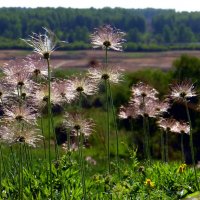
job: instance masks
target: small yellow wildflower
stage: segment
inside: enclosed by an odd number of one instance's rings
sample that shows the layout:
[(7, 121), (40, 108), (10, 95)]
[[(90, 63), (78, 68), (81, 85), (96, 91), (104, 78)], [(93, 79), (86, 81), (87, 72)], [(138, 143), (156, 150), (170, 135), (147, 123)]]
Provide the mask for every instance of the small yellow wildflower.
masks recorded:
[(146, 179), (145, 183), (144, 184), (149, 187), (152, 188), (156, 187), (155, 186), (154, 182), (151, 181), (151, 179)]
[(181, 164), (178, 169), (178, 173), (183, 173), (185, 170), (187, 165), (185, 164)]

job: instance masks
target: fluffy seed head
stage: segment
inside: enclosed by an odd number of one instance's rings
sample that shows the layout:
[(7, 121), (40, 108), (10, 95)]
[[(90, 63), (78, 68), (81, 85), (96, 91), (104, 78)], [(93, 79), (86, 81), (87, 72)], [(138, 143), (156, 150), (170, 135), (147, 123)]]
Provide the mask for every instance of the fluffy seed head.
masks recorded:
[(134, 105), (136, 104), (129, 104), (127, 107), (121, 106), (119, 110), (119, 115), (118, 113), (119, 118), (124, 119), (132, 118), (136, 118), (138, 115), (138, 108)]
[(173, 132), (181, 134), (185, 134), (183, 133), (187, 134), (190, 134), (190, 128), (189, 124), (182, 121), (177, 121), (173, 128)]
[(122, 44), (125, 40), (123, 38), (125, 35), (125, 33), (124, 33), (119, 30), (114, 28), (109, 25), (105, 25), (98, 28), (97, 27), (95, 31), (92, 35), (91, 33), (91, 42), (94, 48), (96, 48), (100, 47), (104, 49), (112, 49), (118, 51), (122, 51)]
[(68, 81), (67, 86), (67, 90), (68, 90), (70, 94), (75, 95), (76, 97), (80, 95), (80, 93), (84, 95), (94, 95), (98, 90), (97, 83), (89, 78), (85, 77), (75, 77), (69, 80)]
[(191, 82), (187, 81), (182, 81), (184, 82), (173, 84), (171, 85), (170, 90), (171, 88), (170, 96), (173, 100), (178, 101), (185, 101), (189, 98), (197, 96), (195, 89), (194, 91), (194, 86)]
[(4, 116), (5, 114), (4, 118), (9, 121), (18, 122), (25, 122), (29, 124), (36, 124), (36, 114), (35, 114), (33, 109), (30, 107), (24, 106), (18, 107), (20, 106), (13, 106), (10, 108), (5, 108), (4, 111)]
[(38, 79), (39, 78), (46, 78), (48, 74), (48, 70), (47, 68), (46, 61), (45, 63), (43, 59), (41, 59), (41, 57), (37, 54), (30, 54), (32, 55), (28, 55), (25, 59), (26, 65), (28, 69), (29, 67), (29, 72), (31, 73), (31, 77)]
[(123, 76), (122, 73), (123, 70), (119, 67), (115, 66), (110, 66), (106, 67), (102, 65), (99, 65), (99, 66), (88, 69), (88, 77), (95, 81), (95, 82), (99, 83), (106, 80), (109, 80), (109, 82), (115, 84), (119, 83), (122, 79)]
[(135, 97), (151, 98), (155, 100), (159, 99), (156, 96), (158, 95), (158, 91), (152, 87), (142, 82), (140, 82), (138, 83), (137, 84), (132, 86), (131, 91), (132, 91), (132, 95)]
[(42, 28), (46, 31), (45, 32), (44, 34), (40, 34), (32, 33), (32, 36), (31, 34), (30, 39), (21, 39), (24, 41), (30, 46), (34, 48), (34, 52), (35, 52), (41, 55), (46, 59), (48, 59), (49, 58), (51, 53), (55, 50), (57, 44), (57, 40), (55, 34), (51, 31), (46, 28)]
[(177, 122), (175, 119), (171, 118), (160, 118), (157, 122), (158, 126), (164, 130), (166, 131), (175, 132), (176, 128)]
[(72, 131), (79, 134), (83, 134), (85, 136), (89, 136), (93, 131), (94, 124), (92, 120), (90, 119), (85, 119), (82, 115), (78, 114), (74, 113), (76, 114), (66, 114), (66, 118), (65, 123), (66, 127), (70, 129)]
[(34, 127), (30, 126), (24, 126), (23, 129), (17, 124), (13, 123), (15, 124), (10, 124), (6, 126), (2, 126), (0, 127), (0, 131), (1, 139), (4, 143), (9, 144), (23, 143), (28, 145), (29, 146), (36, 147), (37, 143), (41, 140), (43, 136), (39, 135), (39, 130)]

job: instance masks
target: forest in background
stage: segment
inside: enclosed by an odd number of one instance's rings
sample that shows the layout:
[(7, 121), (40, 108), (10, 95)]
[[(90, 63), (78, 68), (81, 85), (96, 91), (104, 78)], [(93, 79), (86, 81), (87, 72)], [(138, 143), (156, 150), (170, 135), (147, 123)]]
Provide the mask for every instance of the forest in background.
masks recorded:
[(199, 40), (200, 42), (200, 12), (177, 12), (171, 9), (167, 10), (147, 8), (148, 9), (127, 9), (117, 8), (113, 9), (109, 8), (97, 9), (92, 8), (88, 9), (83, 9), (63, 8), (58, 8), (0, 8), (0, 49), (24, 49), (28, 47), (18, 38), (26, 38), (33, 32), (43, 32), (42, 27), (46, 27), (54, 31), (60, 40), (68, 41), (66, 42), (70, 43), (61, 48), (67, 50), (88, 49), (90, 48), (89, 35), (95, 28), (105, 24), (109, 24), (125, 32), (127, 43), (126, 41), (125, 51), (149, 51), (181, 49), (200, 49)]

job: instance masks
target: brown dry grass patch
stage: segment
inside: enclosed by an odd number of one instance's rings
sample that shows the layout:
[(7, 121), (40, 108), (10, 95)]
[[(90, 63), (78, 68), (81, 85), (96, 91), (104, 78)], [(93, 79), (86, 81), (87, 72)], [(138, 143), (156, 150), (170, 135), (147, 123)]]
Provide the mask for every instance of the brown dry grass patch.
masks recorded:
[[(133, 71), (145, 68), (160, 68), (164, 70), (167, 70), (172, 67), (172, 64), (175, 59), (179, 58), (182, 54), (186, 54), (194, 56), (200, 57), (200, 51), (172, 51), (144, 53), (144, 52), (139, 53), (137, 52), (117, 52), (109, 51), (109, 63), (112, 65), (117, 65), (123, 68), (123, 69)], [(65, 69), (72, 69), (70, 68), (83, 69), (88, 68), (91, 61), (103, 62), (105, 57), (105, 52), (100, 50), (85, 50), (83, 51), (55, 51), (52, 56), (52, 64), (57, 67)], [(0, 67), (4, 63), (13, 58), (22, 58), (26, 55), (32, 53), (31, 51), (9, 50), (0, 50)]]

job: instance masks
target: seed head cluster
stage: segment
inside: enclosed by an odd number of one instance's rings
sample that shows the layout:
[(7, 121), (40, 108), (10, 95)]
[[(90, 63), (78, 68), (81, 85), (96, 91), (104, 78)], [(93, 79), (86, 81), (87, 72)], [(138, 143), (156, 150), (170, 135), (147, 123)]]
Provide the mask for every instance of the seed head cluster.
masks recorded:
[[(58, 43), (57, 39), (54, 33), (48, 29), (44, 27), (44, 34), (39, 34), (33, 33), (29, 39), (23, 39), (28, 45), (32, 47), (35, 53), (27, 56), (23, 59), (17, 59), (9, 61), (2, 66), (3, 77), (0, 82), (0, 101), (3, 113), (0, 129), (0, 139), (4, 142), (9, 144), (24, 143), (30, 146), (36, 147), (37, 143), (41, 141), (42, 137), (39, 133), (38, 128), (38, 118), (43, 116), (43, 111), (47, 108), (49, 100), (52, 107), (59, 105), (61, 107), (66, 104), (72, 104), (77, 100), (81, 100), (80, 96), (88, 97), (98, 93), (100, 84), (104, 82), (111, 84), (118, 84), (123, 80), (122, 67), (111, 65), (107, 62), (102, 64), (99, 62), (94, 63), (87, 71), (84, 75), (79, 75), (71, 77), (67, 79), (56, 79), (52, 77), (48, 77), (48, 71), (47, 62), (54, 51)], [(189, 99), (197, 96), (197, 94), (192, 83), (188, 81), (184, 81), (180, 83), (172, 84), (170, 88), (170, 93), (167, 99), (160, 99), (158, 91), (153, 87), (143, 82), (139, 82), (133, 85), (130, 90), (131, 95), (127, 105), (120, 106), (118, 117), (124, 120), (126, 119), (147, 118), (155, 118), (159, 127), (165, 131), (183, 134), (190, 134), (190, 127), (187, 122), (179, 121), (169, 116), (169, 111), (172, 103), (168, 100), (177, 101), (181, 101), (188, 102)], [(100, 47), (106, 51), (110, 49), (117, 51), (122, 51), (123, 47), (125, 33), (109, 25), (98, 27), (91, 36), (91, 43), (94, 48)], [(65, 126), (74, 136), (83, 134), (86, 138), (90, 136), (94, 130), (94, 122), (90, 119), (86, 119), (81, 113), (73, 113), (65, 114)], [(68, 151), (71, 149), (76, 150), (77, 143), (72, 143), (70, 147), (68, 146)], [(151, 186), (151, 180), (145, 184)], [(51, 76), (52, 67), (50, 67), (50, 74)]]
[(136, 84), (131, 87), (131, 96), (127, 106), (120, 106), (118, 117), (122, 119), (132, 118), (133, 119), (140, 117), (138, 116), (154, 118), (158, 121), (157, 122), (158, 127), (159, 127), (165, 131), (170, 132), (182, 134), (190, 134), (190, 127), (189, 123), (183, 121), (177, 120), (171, 117), (164, 117), (169, 115), (169, 111), (171, 107), (171, 103), (170, 100), (179, 101), (188, 101), (188, 99), (197, 95), (193, 85), (189, 81), (184, 82), (177, 84), (171, 86), (171, 92), (169, 96), (171, 98), (167, 98), (161, 101), (158, 97), (159, 93), (156, 89), (142, 82)]
[(128, 116), (132, 116), (134, 118), (141, 116), (146, 116), (155, 118), (167, 112), (169, 108), (169, 103), (166, 101), (160, 101), (157, 96), (158, 95), (158, 91), (154, 88), (142, 82), (139, 82), (131, 87), (131, 96), (127, 107), (122, 106), (119, 113), (119, 117), (124, 117), (126, 116), (125, 113), (128, 113)]

